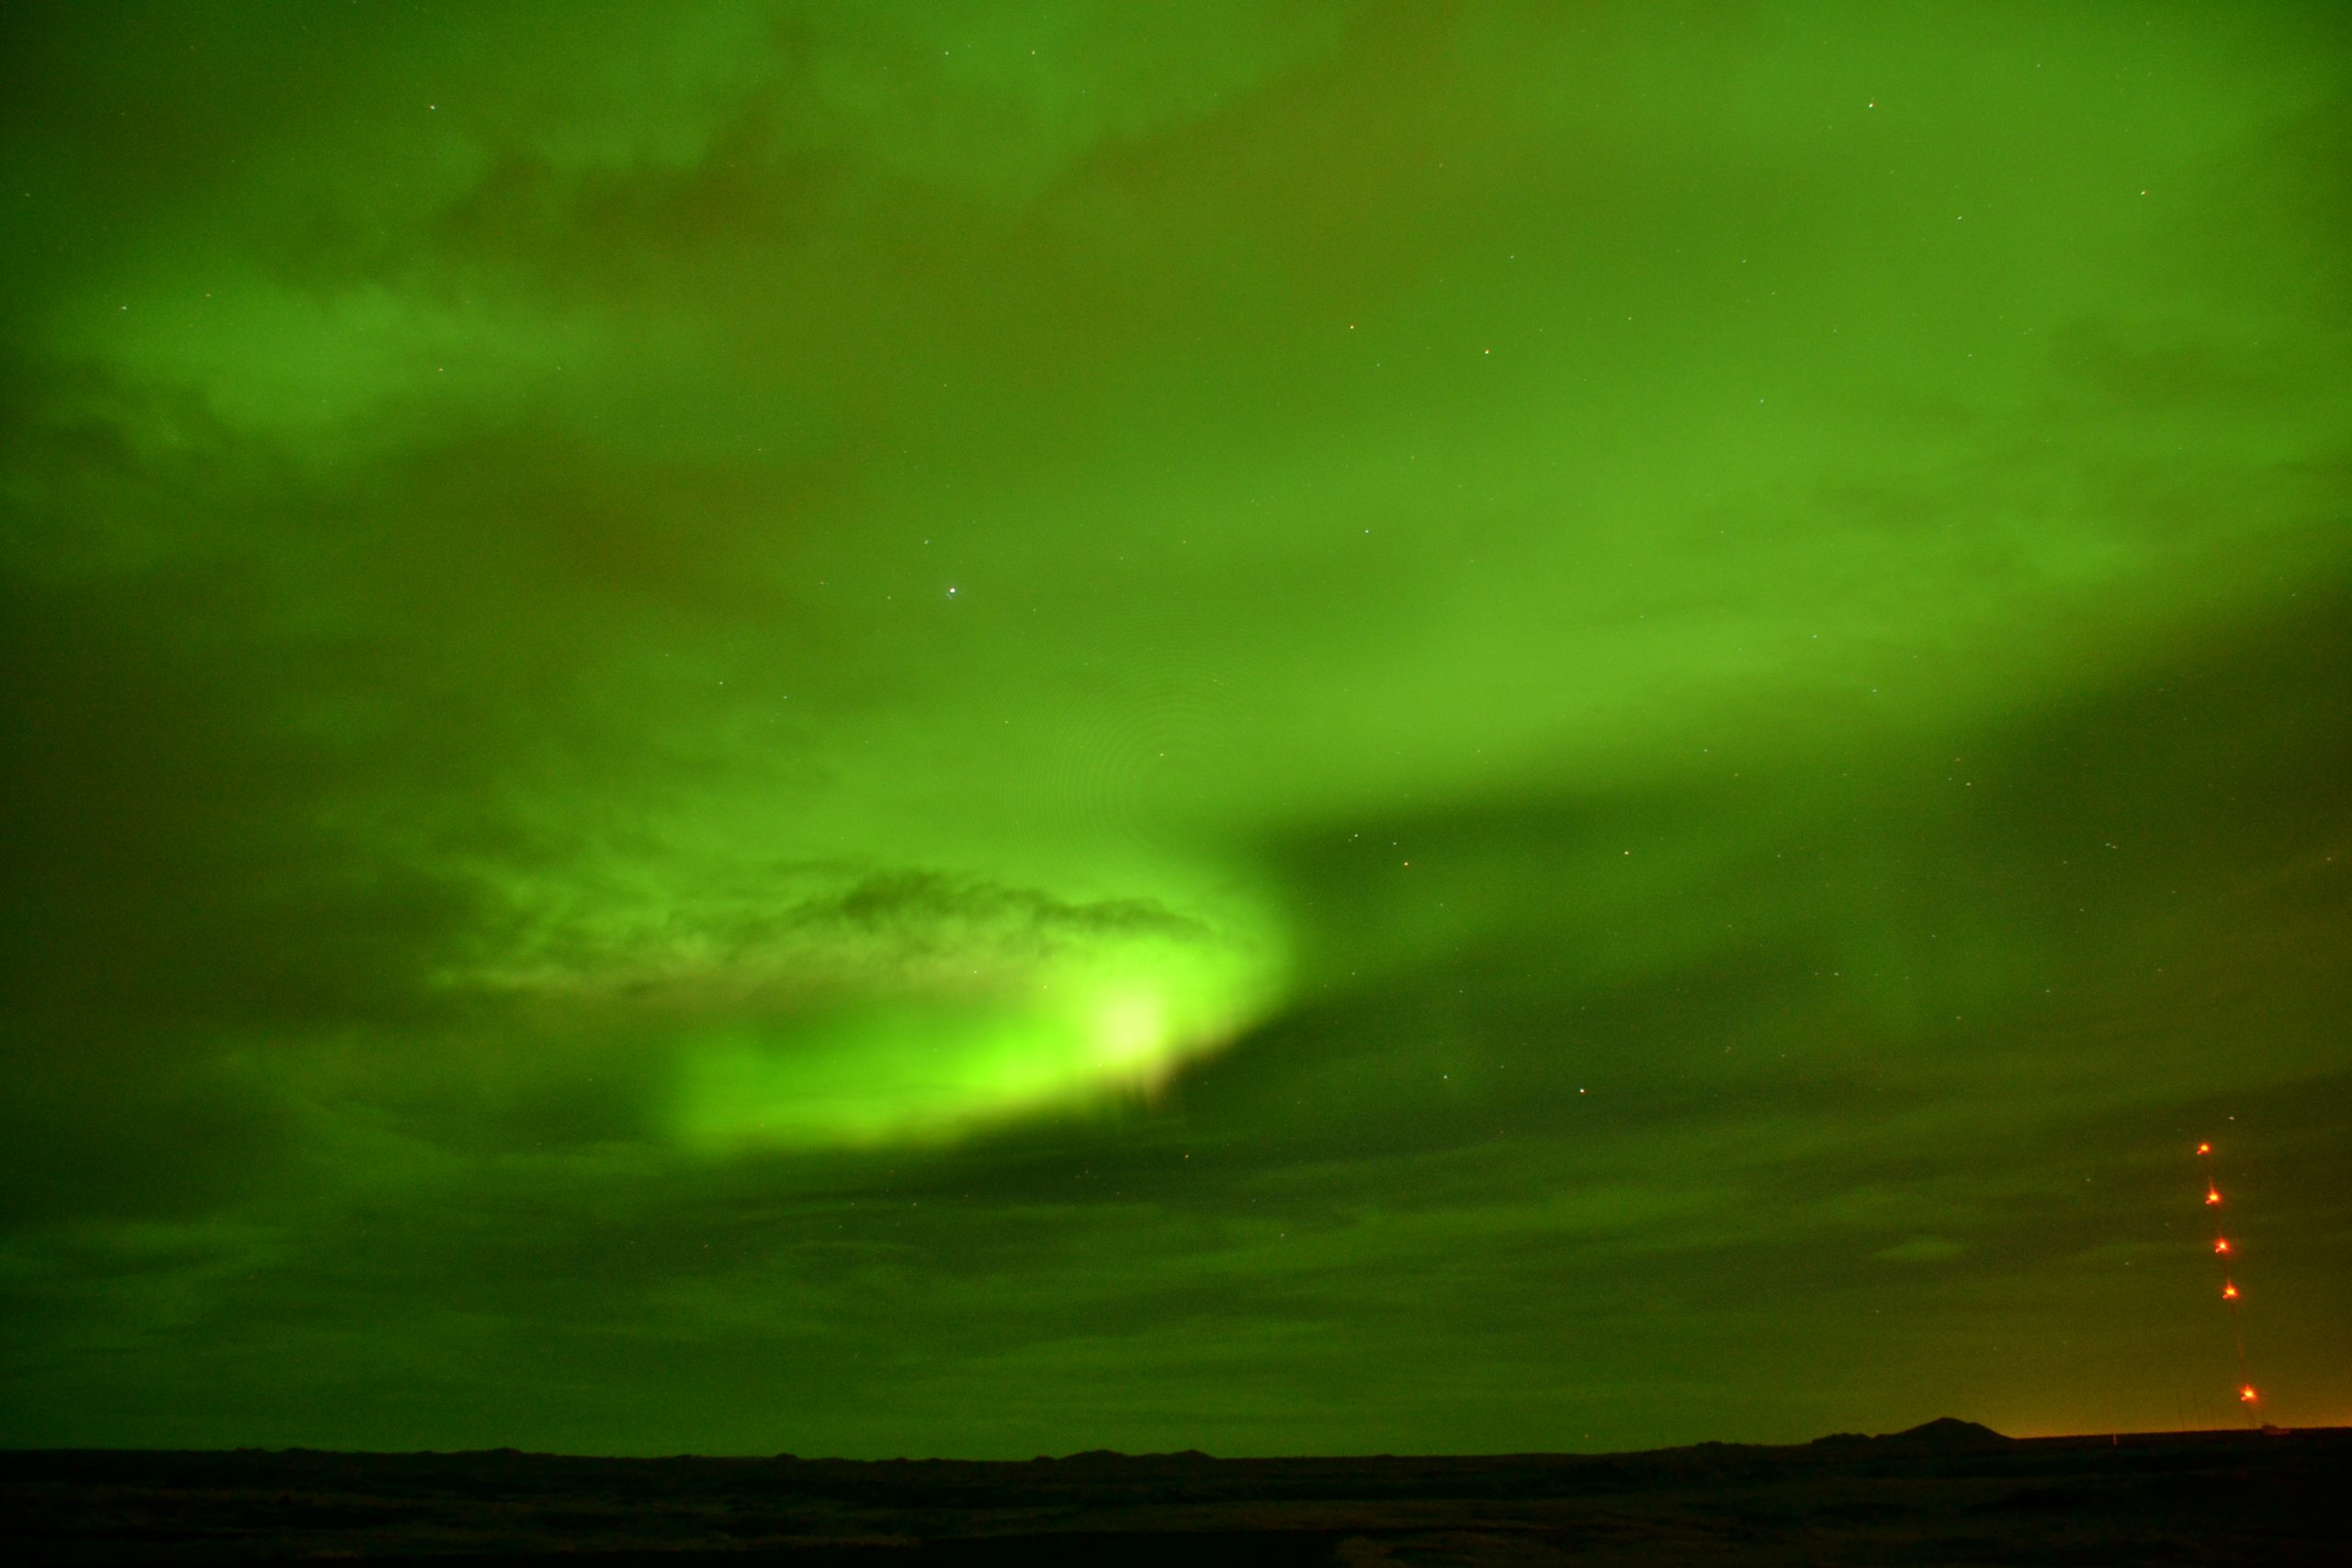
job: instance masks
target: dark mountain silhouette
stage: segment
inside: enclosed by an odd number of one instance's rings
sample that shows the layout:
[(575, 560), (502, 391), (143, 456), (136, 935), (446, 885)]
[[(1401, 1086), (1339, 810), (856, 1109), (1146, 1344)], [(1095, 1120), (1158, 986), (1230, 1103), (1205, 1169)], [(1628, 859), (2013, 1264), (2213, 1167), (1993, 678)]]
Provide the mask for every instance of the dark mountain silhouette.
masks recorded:
[(1843, 1433), (1796, 1446), (1712, 1443), (1638, 1453), (1261, 1459), (1098, 1451), (1026, 1461), (589, 1458), (503, 1450), (458, 1453), (0, 1451), (0, 1507), (23, 1561), (185, 1562), (364, 1555), (376, 1564), (596, 1561), (688, 1568), (726, 1559), (854, 1568), (1119, 1563), (1134, 1568), (1365, 1562), (1816, 1563), (2195, 1562), (2270, 1563), (2324, 1562), (2342, 1533), (2341, 1478), (2352, 1466), (2352, 1429), (2228, 1431), (2012, 1439), (1975, 1423), (1948, 1417), (1877, 1438)]
[(1980, 1424), (1948, 1416), (1940, 1417), (1903, 1431), (1880, 1438), (1879, 1442), (1916, 1450), (1945, 1451), (1979, 1451), (2010, 1447), (2014, 1440)]

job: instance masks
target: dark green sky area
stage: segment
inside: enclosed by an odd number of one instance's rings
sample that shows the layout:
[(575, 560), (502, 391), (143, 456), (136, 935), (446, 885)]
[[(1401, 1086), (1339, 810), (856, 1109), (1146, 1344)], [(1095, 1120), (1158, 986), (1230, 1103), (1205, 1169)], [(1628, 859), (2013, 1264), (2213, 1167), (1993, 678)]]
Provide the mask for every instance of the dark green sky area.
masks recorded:
[(2192, 1148), (2220, 1147), (2255, 1377), (2281, 1423), (2352, 1422), (2352, 17), (2343, 6), (1013, 5), (237, 5), (5, 6), (0, 88), (0, 1442), (1014, 1456), (1104, 1447), (1247, 1453), (1593, 1449), (1890, 1428), (1949, 1412), (2021, 1433), (2233, 1422), (2235, 1370)]

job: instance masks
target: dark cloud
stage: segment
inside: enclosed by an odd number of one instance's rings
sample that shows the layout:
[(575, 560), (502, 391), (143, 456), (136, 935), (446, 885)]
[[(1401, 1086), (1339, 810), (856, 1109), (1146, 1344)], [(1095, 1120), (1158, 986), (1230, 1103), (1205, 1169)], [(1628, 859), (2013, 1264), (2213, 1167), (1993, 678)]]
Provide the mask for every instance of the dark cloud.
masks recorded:
[[(350, 761), (274, 728), (247, 705), (272, 682), (249, 664), (250, 684), (186, 664), (187, 622), (235, 614), (238, 582), (199, 570), (175, 580), (143, 579), (133, 592), (15, 592), (5, 615), (5, 742), (16, 772), (7, 805), (6, 875), (14, 889), (6, 943), (9, 993), (38, 1018), (119, 1020), (212, 1034), (415, 1019), (426, 1004), (424, 980), (470, 912), (467, 893), (350, 840), (319, 819)], [(258, 657), (234, 646), (215, 653), (230, 668)]]

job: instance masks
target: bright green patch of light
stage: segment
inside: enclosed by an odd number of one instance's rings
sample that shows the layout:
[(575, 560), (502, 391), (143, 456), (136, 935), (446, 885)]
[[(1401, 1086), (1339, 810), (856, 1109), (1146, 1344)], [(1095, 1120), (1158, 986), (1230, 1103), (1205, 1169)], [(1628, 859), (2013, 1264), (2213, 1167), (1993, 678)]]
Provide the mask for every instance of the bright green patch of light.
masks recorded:
[(672, 1131), (688, 1148), (720, 1154), (758, 1146), (815, 1146), (946, 1139), (1021, 1116), (1154, 1091), (1183, 1063), (1226, 1045), (1263, 1010), (1269, 992), (1261, 967), (1232, 952), (1164, 941), (1133, 941), (1080, 957), (1068, 955), (1026, 976), (997, 976), (982, 987), (922, 998), (897, 995), (854, 998), (768, 1020), (740, 1023), (695, 1039), (681, 1048)]

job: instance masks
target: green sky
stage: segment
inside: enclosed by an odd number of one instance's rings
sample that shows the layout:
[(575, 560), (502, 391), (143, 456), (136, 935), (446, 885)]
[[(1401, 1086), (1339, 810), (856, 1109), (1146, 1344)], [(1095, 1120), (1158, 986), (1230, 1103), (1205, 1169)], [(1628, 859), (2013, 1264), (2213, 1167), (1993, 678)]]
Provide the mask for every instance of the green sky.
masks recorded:
[(2194, 1143), (2219, 1147), (2256, 1378), (2281, 1423), (2352, 1423), (2352, 29), (2343, 6), (1566, 5), (207, 4), (8, 6), (0, 28), (0, 1442), (1023, 1456), (1102, 1447), (1245, 1453), (1593, 1449), (1889, 1428), (1948, 1413), (2028, 1433), (2238, 1419)]

